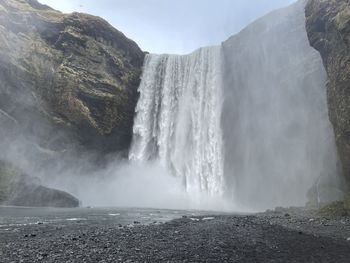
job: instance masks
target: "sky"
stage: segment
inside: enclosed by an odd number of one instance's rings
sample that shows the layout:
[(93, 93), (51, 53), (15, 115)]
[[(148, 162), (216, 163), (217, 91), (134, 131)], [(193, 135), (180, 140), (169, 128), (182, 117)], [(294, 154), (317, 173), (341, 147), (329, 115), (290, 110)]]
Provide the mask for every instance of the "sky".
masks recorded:
[(39, 0), (39, 1), (65, 13), (69, 13), (74, 11), (87, 13), (102, 17), (129, 38), (133, 40), (140, 46), (142, 50), (154, 53), (160, 53), (183, 54), (189, 53), (200, 47), (205, 46), (217, 45), (238, 32), (256, 19), (271, 11), (289, 5), (296, 0), (97, 0)]

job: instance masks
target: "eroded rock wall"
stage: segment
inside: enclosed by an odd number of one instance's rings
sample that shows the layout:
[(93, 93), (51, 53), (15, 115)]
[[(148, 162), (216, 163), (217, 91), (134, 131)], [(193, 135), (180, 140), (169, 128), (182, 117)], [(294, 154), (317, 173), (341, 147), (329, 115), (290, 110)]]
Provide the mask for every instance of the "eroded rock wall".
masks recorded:
[(91, 150), (104, 153), (127, 150), (131, 140), (134, 111), (138, 96), (137, 94), (144, 54), (136, 44), (101, 18), (79, 13), (65, 15), (33, 0), (0, 0), (0, 132), (3, 138), (9, 138), (10, 146), (13, 138), (22, 137), (36, 144), (39, 148), (63, 152), (74, 145), (84, 150)]
[(327, 95), (329, 110), (329, 116), (334, 128), (337, 147), (343, 170), (344, 175), (350, 183), (350, 2), (347, 0), (309, 0), (306, 7), (306, 27), (311, 45), (320, 52), (328, 75)]

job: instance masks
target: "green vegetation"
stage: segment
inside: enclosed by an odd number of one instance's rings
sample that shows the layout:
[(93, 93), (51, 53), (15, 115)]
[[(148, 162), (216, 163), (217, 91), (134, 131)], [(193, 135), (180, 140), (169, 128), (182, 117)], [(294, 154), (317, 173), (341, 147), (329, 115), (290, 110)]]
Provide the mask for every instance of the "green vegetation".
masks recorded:
[(344, 216), (350, 216), (350, 193), (343, 199), (345, 200), (341, 201), (334, 202), (321, 208), (319, 212), (321, 216), (329, 216), (333, 217)]
[(2, 161), (0, 161), (0, 203), (6, 200), (10, 194), (12, 188), (12, 184), (14, 180), (20, 173), (20, 171), (9, 163)]

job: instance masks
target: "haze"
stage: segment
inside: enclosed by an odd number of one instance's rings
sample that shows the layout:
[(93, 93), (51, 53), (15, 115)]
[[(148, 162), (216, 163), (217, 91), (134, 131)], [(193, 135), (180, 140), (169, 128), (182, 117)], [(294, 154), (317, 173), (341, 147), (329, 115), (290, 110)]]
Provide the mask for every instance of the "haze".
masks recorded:
[(88, 13), (102, 17), (127, 36), (137, 42), (143, 50), (153, 53), (166, 53), (183, 54), (191, 52), (199, 47), (213, 45), (217, 45), (242, 29), (251, 22), (265, 14), (275, 9), (286, 6), (296, 0), (190, 0), (178, 0), (174, 1), (166, 0), (103, 0), (99, 1), (89, 0), (40, 0), (41, 3), (46, 4), (56, 9), (66, 13), (75, 11)]

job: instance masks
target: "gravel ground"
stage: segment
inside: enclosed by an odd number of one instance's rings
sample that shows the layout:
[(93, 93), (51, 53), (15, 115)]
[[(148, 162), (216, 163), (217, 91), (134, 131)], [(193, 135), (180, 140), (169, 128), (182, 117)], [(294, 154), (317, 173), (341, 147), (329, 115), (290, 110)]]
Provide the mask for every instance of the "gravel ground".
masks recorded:
[(253, 215), (238, 216), (234, 215), (185, 217), (164, 223), (156, 223), (144, 225), (138, 223), (123, 225), (117, 224), (112, 221), (77, 221), (46, 224), (42, 223), (0, 230), (0, 262), (153, 262), (305, 262), (309, 263), (334, 262), (350, 262), (350, 218), (327, 219), (318, 217), (313, 213), (290, 214), (284, 213), (268, 213)]

